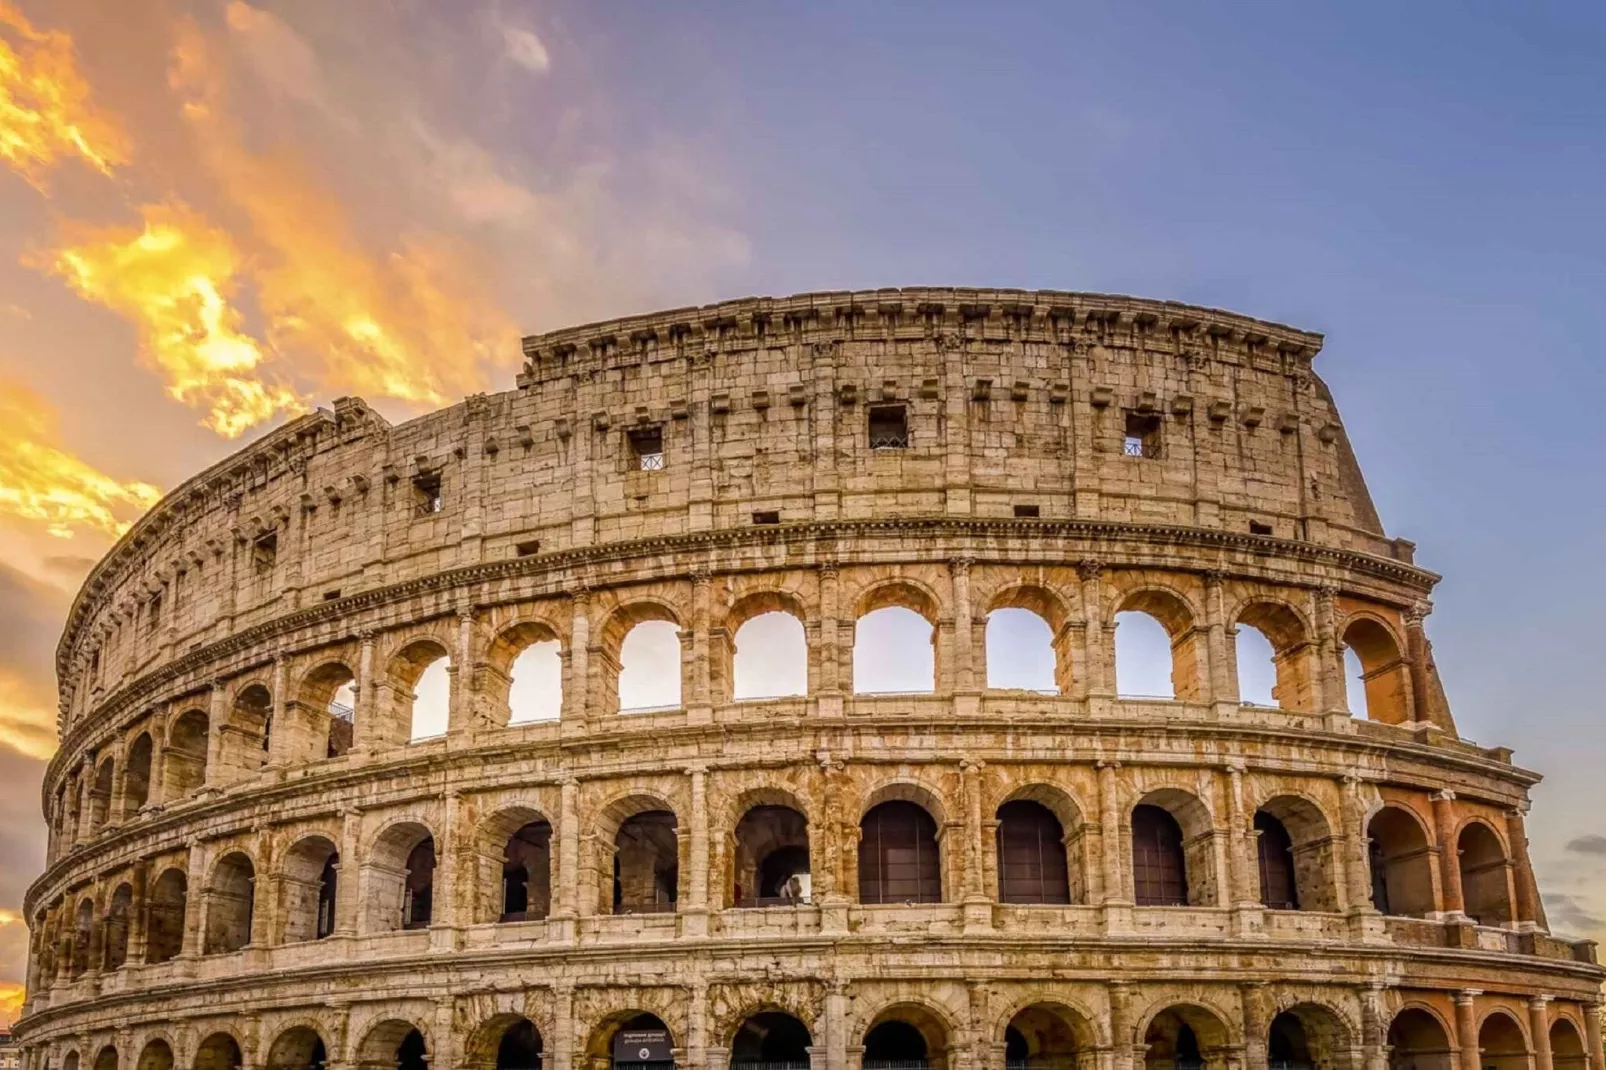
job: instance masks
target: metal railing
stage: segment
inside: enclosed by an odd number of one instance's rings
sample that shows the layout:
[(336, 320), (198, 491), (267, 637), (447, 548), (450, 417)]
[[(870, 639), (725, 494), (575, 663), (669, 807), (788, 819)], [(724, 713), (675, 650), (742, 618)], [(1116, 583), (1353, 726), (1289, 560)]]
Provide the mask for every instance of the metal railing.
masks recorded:
[(867, 1058), (863, 1060), (863, 1070), (930, 1070), (930, 1062), (926, 1059), (908, 1059), (904, 1060), (892, 1059), (873, 1059)]
[(640, 471), (659, 471), (665, 469), (665, 457), (663, 453), (645, 453), (638, 455)]
[(732, 1060), (730, 1064), (731, 1070), (810, 1070), (811, 1063), (806, 1058), (793, 1060)]
[(769, 896), (753, 897), (748, 897), (737, 900), (736, 906), (743, 909), (810, 905), (812, 899), (808, 894), (794, 897)]
[(331, 716), (346, 722), (354, 722), (354, 708), (344, 704), (334, 702), (330, 702), (327, 708), (328, 712)]
[(655, 902), (629, 905), (621, 904), (614, 907), (613, 916), (676, 913), (676, 902)]
[[(888, 432), (871, 435), (869, 442), (870, 448), (874, 450), (887, 449), (907, 449), (909, 444), (909, 438), (906, 432), (902, 434)], [(867, 1070), (870, 1064), (865, 1063)]]

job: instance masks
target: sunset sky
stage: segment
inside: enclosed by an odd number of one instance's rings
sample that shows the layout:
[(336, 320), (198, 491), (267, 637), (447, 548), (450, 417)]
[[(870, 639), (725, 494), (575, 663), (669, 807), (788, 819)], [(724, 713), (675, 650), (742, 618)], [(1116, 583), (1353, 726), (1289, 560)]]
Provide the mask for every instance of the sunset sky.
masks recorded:
[(161, 491), (308, 407), (355, 393), (395, 419), (513, 384), (520, 334), (608, 316), (761, 293), (900, 285), (993, 285), (1126, 292), (1224, 307), (1328, 333), (1317, 368), (1332, 385), (1389, 533), (1419, 541), (1419, 563), (1445, 574), (1428, 627), (1462, 733), (1546, 774), (1529, 825), (1554, 929), (1606, 938), (1606, 662), (1596, 647), (1606, 603), (1606, 424), (1592, 404), (1605, 395), (1606, 198), (1606, 7), (1596, 3), (1461, 7), (1446, 3), (1249, 4), (618, 3), (595, 0), (0, 0), (0, 1023), (18, 1006), (27, 936), (15, 912), (43, 857), (38, 783), (54, 741), (53, 649), (67, 602), (90, 565)]

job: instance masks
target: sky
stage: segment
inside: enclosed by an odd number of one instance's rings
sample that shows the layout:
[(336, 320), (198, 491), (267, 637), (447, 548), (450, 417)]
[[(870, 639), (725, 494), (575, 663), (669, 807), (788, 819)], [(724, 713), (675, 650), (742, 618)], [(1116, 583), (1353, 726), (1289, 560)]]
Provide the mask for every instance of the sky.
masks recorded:
[(43, 856), (37, 784), (54, 742), (53, 647), (68, 600), (90, 565), (160, 492), (308, 407), (356, 393), (396, 420), (513, 383), (520, 335), (599, 318), (755, 294), (902, 285), (984, 285), (1123, 292), (1227, 308), (1327, 333), (1317, 368), (1332, 387), (1387, 529), (1419, 543), (1418, 562), (1445, 575), (1428, 628), (1461, 732), (1544, 773), (1528, 828), (1555, 929), (1606, 937), (1605, 660), (1592, 648), (1606, 600), (1606, 497), (1601, 494), (1606, 424), (1590, 407), (1606, 386), (1599, 350), (1606, 266), (1606, 8), (1599, 4), (985, 3), (627, 4), (602, 0), (225, 0), (0, 0), (0, 1022), (16, 1009), (27, 936), (14, 913)]

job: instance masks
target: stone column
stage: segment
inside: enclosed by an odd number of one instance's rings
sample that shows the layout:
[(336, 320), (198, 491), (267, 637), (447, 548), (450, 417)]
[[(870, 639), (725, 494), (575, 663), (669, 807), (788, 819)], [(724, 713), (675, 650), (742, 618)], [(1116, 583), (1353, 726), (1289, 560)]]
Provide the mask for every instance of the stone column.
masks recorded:
[(1387, 1041), (1381, 983), (1371, 982), (1363, 989), (1361, 997), (1362, 1023), (1362, 1070), (1388, 1070)]
[(361, 831), (361, 811), (355, 808), (348, 808), (342, 811), (342, 827), (335, 895), (334, 935), (348, 937), (356, 934), (357, 928), (361, 871), (358, 856)]
[(590, 644), (589, 598), (585, 588), (577, 588), (571, 595), (571, 629), (565, 663), (566, 673), (563, 682), (561, 719), (567, 722), (579, 723), (591, 716), (592, 712), (587, 701), (590, 689), (589, 680), (588, 653)]
[(1350, 913), (1377, 913), (1371, 899), (1371, 885), (1369, 845), (1365, 823), (1366, 806), (1360, 797), (1360, 777), (1346, 774), (1342, 779), (1344, 788), (1342, 813), (1344, 825), (1343, 840), (1346, 851), (1345, 865), (1347, 906)]
[(450, 678), (449, 701), (446, 730), (450, 734), (479, 727), (476, 715), (474, 690), (476, 681), (474, 636), (477, 617), (472, 606), (462, 606), (457, 611), (457, 636), (449, 667)]
[(1521, 809), (1512, 809), (1505, 814), (1507, 834), (1515, 865), (1514, 879), (1516, 920), (1519, 928), (1548, 931), (1547, 921), (1531, 864), (1524, 815)]
[(708, 996), (708, 983), (699, 976), (687, 986), (688, 994), (686, 1051), (687, 1057), (687, 1070), (705, 1070), (707, 1045), (706, 1028)]
[(820, 608), (818, 666), (818, 692), (825, 695), (835, 695), (845, 690), (843, 675), (843, 653), (840, 647), (838, 620), (839, 572), (834, 564), (826, 563), (819, 567)]
[(706, 792), (706, 766), (693, 766), (685, 769), (690, 781), (691, 810), (688, 861), (689, 872), (686, 888), (686, 903), (680, 912), (685, 916), (683, 930), (686, 935), (703, 936), (707, 932), (709, 860), (710, 850)]
[(1208, 689), (1207, 702), (1236, 704), (1240, 699), (1235, 670), (1236, 660), (1228, 645), (1229, 638), (1225, 615), (1223, 585), (1226, 574), (1217, 570), (1209, 570), (1203, 576), (1205, 587), (1206, 646), (1208, 665), (1208, 679), (1204, 682)]
[(1100, 579), (1103, 568), (1102, 563), (1095, 559), (1083, 559), (1075, 564), (1081, 583), (1081, 603), (1086, 625), (1083, 635), (1085, 647), (1081, 661), (1086, 682), (1086, 692), (1090, 699), (1107, 699), (1114, 696), (1113, 653), (1106, 640), (1107, 630), (1103, 614), (1102, 586)]
[(1533, 1070), (1553, 1070), (1553, 1060), (1549, 1034), (1550, 1020), (1548, 1005), (1553, 997), (1546, 995), (1534, 995), (1528, 1000), (1529, 1030), (1532, 1040), (1533, 1059), (1532, 1064)]
[(1482, 990), (1464, 989), (1453, 993), (1456, 1016), (1456, 1029), (1459, 1048), (1458, 1070), (1481, 1070), (1481, 1055), (1479, 1047), (1477, 1028), (1476, 997)]
[(1436, 793), (1431, 797), (1439, 850), (1437, 856), (1439, 864), (1444, 913), (1454, 919), (1465, 918), (1464, 903), (1455, 830), (1454, 792), (1447, 789)]
[(848, 1070), (847, 1052), (849, 1039), (846, 1034), (847, 999), (845, 982), (832, 981), (825, 998), (825, 1030), (826, 1070)]
[(1118, 795), (1117, 771), (1120, 763), (1100, 760), (1097, 764), (1098, 775), (1101, 837), (1101, 867), (1104, 884), (1104, 906), (1130, 906), (1131, 902), (1126, 886), (1127, 867), (1124, 863), (1121, 811)]
[(1314, 676), (1318, 686), (1317, 709), (1345, 713), (1349, 711), (1342, 645), (1336, 631), (1336, 597), (1339, 589), (1329, 584), (1318, 588), (1315, 595), (1315, 616), (1314, 620), (1317, 666)]
[(355, 692), (353, 749), (365, 752), (375, 750), (383, 738), (377, 719), (378, 682), (375, 664), (375, 640), (372, 632), (364, 631), (359, 634), (360, 644)]
[(1411, 692), (1407, 698), (1408, 721), (1430, 721), (1430, 714), (1427, 642), (1424, 627), (1424, 620), (1431, 610), (1431, 603), (1419, 602), (1404, 614), (1407, 651), (1405, 655)]
[(220, 678), (211, 681), (209, 699), (207, 753), (202, 787), (212, 788), (225, 783), (229, 780), (223, 765), (225, 739), (231, 728), (228, 716), (226, 681)]
[(1598, 1001), (1581, 1003), (1585, 1027), (1585, 1039), (1589, 1070), (1602, 1070), (1603, 1046), (1601, 1023), (1601, 1014), (1602, 1004)]
[(571, 923), (579, 914), (579, 848), (580, 834), (577, 808), (578, 782), (574, 777), (566, 777), (560, 784), (560, 807), (558, 829), (557, 871), (555, 875), (556, 906), (551, 920)]
[(1268, 1033), (1269, 1027), (1262, 999), (1265, 982), (1240, 983), (1239, 991), (1245, 1042), (1244, 1057), (1247, 1070), (1266, 1070), (1268, 1063)]
[(465, 924), (472, 916), (472, 908), (466, 908), (465, 900), (472, 891), (475, 868), (469, 855), (471, 848), (470, 837), (461, 834), (462, 808), (460, 792), (454, 788), (443, 793), (442, 808), (443, 816), (441, 834), (436, 839), (437, 868), (433, 879), (434, 889), (431, 929), (453, 930)]
[(1131, 999), (1131, 983), (1123, 981), (1112, 981), (1107, 986), (1110, 1013), (1112, 1048), (1112, 1070), (1133, 1070), (1134, 1064), (1141, 1061), (1140, 1044), (1135, 1036), (1130, 1005)]
[(572, 1070), (575, 1064), (575, 1028), (573, 1004), (574, 987), (571, 981), (560, 981), (553, 988), (552, 1026), (554, 1035), (552, 1039), (553, 1053), (553, 1070)]
[(300, 725), (295, 732), (287, 722), (286, 712), (288, 705), (286, 700), (287, 678), (286, 657), (281, 653), (274, 656), (271, 680), (271, 707), (268, 723), (265, 729), (268, 733), (267, 764), (276, 766), (284, 764), (292, 759), (299, 734)]
[(1257, 888), (1258, 860), (1255, 848), (1257, 834), (1252, 831), (1252, 823), (1246, 815), (1243, 799), (1243, 780), (1244, 766), (1241, 761), (1231, 761), (1226, 766), (1228, 777), (1228, 840), (1231, 871), (1229, 884), (1232, 904), (1236, 907), (1259, 908), (1262, 903)]
[[(977, 653), (975, 649), (969, 584), (972, 561), (967, 558), (958, 558), (950, 561), (949, 566), (953, 597), (954, 630), (952, 648), (952, 670), (953, 690), (960, 692), (973, 692), (985, 685), (984, 665), (978, 667)], [(939, 676), (943, 669), (939, 666)]]
[(184, 926), (180, 955), (191, 959), (201, 954), (204, 919), (204, 904), (208, 894), (205, 865), (206, 860), (198, 840), (191, 840), (188, 845), (187, 874)]
[(128, 933), (126, 963), (131, 964), (144, 963), (148, 940), (147, 902), (149, 878), (149, 862), (142, 860), (134, 865), (131, 876), (131, 896), (127, 921)]

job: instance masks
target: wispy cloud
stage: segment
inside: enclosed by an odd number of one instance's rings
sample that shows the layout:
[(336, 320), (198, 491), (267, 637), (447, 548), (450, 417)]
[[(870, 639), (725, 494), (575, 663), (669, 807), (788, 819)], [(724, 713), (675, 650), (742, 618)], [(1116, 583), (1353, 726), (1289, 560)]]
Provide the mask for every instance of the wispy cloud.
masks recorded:
[(533, 73), (544, 74), (550, 69), (551, 61), (547, 47), (541, 38), (532, 30), (505, 24), (500, 27), (506, 54), (514, 63)]
[(1563, 849), (1572, 853), (1594, 856), (1606, 856), (1606, 837), (1598, 834), (1587, 834), (1570, 840)]

